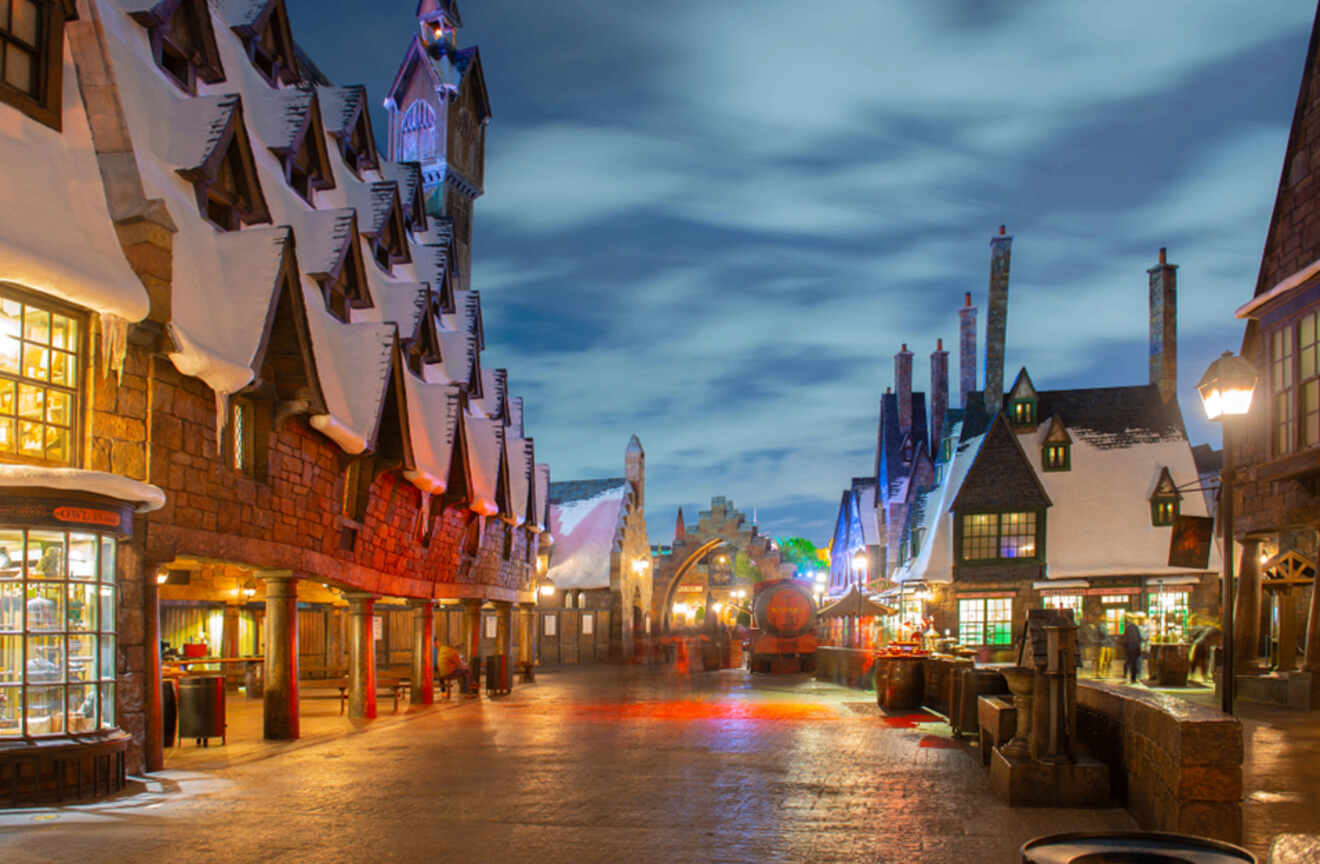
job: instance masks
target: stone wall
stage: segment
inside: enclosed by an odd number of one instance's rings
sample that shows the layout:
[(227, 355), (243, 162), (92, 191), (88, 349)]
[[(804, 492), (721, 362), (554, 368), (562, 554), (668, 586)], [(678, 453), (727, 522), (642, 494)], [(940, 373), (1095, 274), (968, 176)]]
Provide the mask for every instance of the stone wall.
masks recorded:
[(1204, 707), (1173, 697), (1088, 681), (1077, 682), (1077, 725), (1079, 741), (1097, 758), (1109, 765), (1114, 798), (1121, 800), (1143, 828), (1196, 834), (1236, 843), (1242, 840), (1243, 744), (1241, 722), (1214, 709)]

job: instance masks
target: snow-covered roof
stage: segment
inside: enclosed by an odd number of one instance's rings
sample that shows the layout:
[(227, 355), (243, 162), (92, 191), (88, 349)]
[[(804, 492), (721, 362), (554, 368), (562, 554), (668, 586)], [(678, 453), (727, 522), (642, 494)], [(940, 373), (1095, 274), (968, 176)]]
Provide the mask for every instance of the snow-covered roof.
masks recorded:
[(6, 217), (0, 220), (0, 279), (96, 312), (136, 323), (148, 314), (149, 302), (144, 287), (130, 267), (117, 238), (92, 143), (90, 129), (79, 89), (79, 79), (67, 41), (63, 48), (61, 131), (56, 131), (11, 108), (0, 111), (0, 166), (0, 201), (5, 201)]
[(463, 421), (466, 438), (468, 461), (467, 465), (470, 488), (470, 505), (473, 510), (483, 515), (492, 516), (500, 513), (496, 498), (501, 452), (503, 448), (503, 427), (498, 421), (468, 412), (464, 417)]
[(460, 388), (451, 384), (431, 384), (423, 381), (409, 371), (404, 373), (405, 402), (414, 462), (414, 467), (403, 472), (408, 480), (424, 491), (440, 493), (447, 489), (450, 467), (457, 438), (460, 403)]
[(548, 529), (549, 520), (548, 515), (549, 502), (548, 498), (550, 482), (550, 465), (543, 463), (536, 463), (534, 467), (533, 478), (534, 483), (533, 502), (535, 509), (535, 527), (543, 530)]
[(166, 500), (164, 492), (156, 486), (113, 473), (70, 468), (0, 463), (0, 488), (30, 488), (88, 492), (136, 505), (136, 511), (141, 514), (162, 508)]
[(624, 477), (611, 479), (550, 484), (550, 531), (555, 539), (549, 555), (548, 579), (557, 589), (590, 589), (611, 587), (611, 554), (621, 542), (630, 491), (629, 482)]
[[(523, 525), (527, 522), (529, 494), (532, 482), (532, 442), (522, 437), (509, 434), (505, 439), (506, 458), (508, 465), (511, 503), (516, 524)], [(510, 433), (514, 432), (514, 427), (510, 426)]]
[(854, 486), (854, 492), (857, 504), (857, 513), (860, 523), (863, 537), (863, 541), (866, 546), (875, 546), (882, 545), (877, 517), (876, 502), (876, 486), (873, 482), (858, 484)]

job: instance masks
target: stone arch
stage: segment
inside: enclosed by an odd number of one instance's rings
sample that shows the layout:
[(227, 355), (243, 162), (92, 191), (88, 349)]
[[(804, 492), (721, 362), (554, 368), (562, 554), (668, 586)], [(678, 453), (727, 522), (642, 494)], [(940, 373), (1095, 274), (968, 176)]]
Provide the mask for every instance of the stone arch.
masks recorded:
[(690, 554), (678, 567), (668, 581), (660, 608), (662, 624), (662, 631), (667, 632), (670, 628), (671, 624), (673, 600), (678, 586), (690, 570), (698, 564), (711, 552), (729, 542), (722, 538), (715, 538), (705, 542)]

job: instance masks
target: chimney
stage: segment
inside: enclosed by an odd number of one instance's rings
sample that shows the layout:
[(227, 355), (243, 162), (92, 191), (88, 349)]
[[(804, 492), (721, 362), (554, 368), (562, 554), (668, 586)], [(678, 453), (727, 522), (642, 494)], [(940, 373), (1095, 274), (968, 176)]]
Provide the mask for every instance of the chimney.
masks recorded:
[(943, 424), (948, 405), (948, 363), (949, 353), (943, 349), (942, 339), (937, 339), (937, 348), (930, 356), (931, 422), (931, 434), (929, 438), (929, 448), (932, 454), (938, 453), (942, 437)]
[(976, 389), (977, 369), (976, 349), (977, 335), (977, 309), (972, 304), (971, 292), (966, 292), (964, 300), (964, 306), (959, 310), (960, 326), (959, 352), (960, 356), (960, 407), (964, 409), (968, 407), (969, 394)]
[(1005, 226), (1000, 225), (998, 235), (990, 240), (991, 259), (987, 321), (984, 400), (987, 413), (993, 415), (1003, 407), (1003, 380), (1012, 236), (1006, 234)]
[(897, 395), (897, 406), (899, 427), (903, 434), (907, 434), (911, 430), (912, 420), (912, 381), (913, 355), (904, 342), (900, 351), (894, 357), (894, 385)]
[(1149, 278), (1149, 368), (1150, 384), (1158, 387), (1162, 400), (1166, 403), (1177, 396), (1177, 338), (1176, 265), (1168, 264), (1166, 248), (1159, 249), (1159, 265), (1148, 270)]

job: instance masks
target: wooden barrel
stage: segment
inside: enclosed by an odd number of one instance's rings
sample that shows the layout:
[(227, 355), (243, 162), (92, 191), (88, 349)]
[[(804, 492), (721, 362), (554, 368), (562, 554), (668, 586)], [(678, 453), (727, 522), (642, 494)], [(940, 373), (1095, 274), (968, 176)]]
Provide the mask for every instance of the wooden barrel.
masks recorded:
[(876, 660), (875, 671), (877, 702), (886, 711), (909, 710), (919, 708), (922, 702), (923, 688), (922, 657), (883, 657)]

